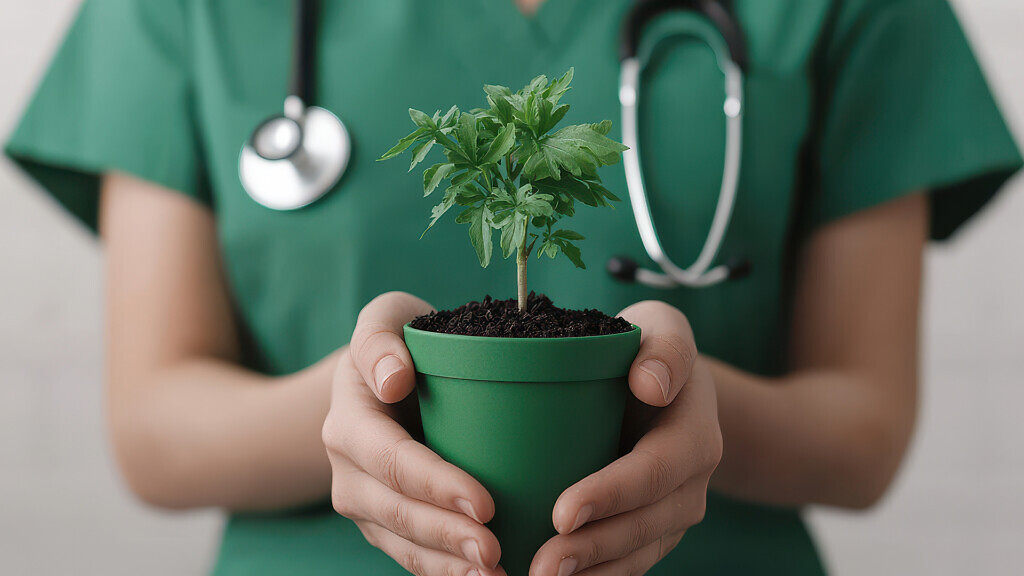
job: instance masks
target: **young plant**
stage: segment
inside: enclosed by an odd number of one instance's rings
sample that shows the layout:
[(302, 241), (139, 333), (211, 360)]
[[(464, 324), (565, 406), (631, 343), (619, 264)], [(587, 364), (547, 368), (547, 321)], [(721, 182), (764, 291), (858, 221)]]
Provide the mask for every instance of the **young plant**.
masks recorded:
[(626, 147), (607, 137), (612, 122), (567, 126), (551, 133), (570, 108), (559, 101), (569, 88), (574, 73), (571, 68), (554, 83), (541, 74), (516, 93), (503, 86), (484, 85), (489, 107), (462, 113), (455, 105), (442, 116), (439, 110), (432, 116), (411, 108), (408, 113), (417, 128), (377, 160), (388, 160), (413, 147), (409, 172), (424, 159), (436, 143), (442, 147), (447, 161), (432, 165), (423, 172), (424, 196), (428, 196), (446, 180), (450, 182), (440, 203), (434, 207), (425, 233), (456, 204), (465, 207), (454, 221), (469, 225), (469, 235), (482, 267), (487, 267), (492, 257), (492, 230), (501, 230), (500, 245), (504, 258), (517, 254), (519, 311), (525, 311), (527, 296), (527, 260), (539, 240), (538, 256), (556, 257), (561, 252), (579, 268), (585, 268), (577, 242), (585, 238), (577, 232), (556, 226), (561, 219), (574, 216), (576, 201), (595, 207), (612, 207), (609, 202), (620, 200), (602, 185), (597, 171), (600, 167), (617, 163)]

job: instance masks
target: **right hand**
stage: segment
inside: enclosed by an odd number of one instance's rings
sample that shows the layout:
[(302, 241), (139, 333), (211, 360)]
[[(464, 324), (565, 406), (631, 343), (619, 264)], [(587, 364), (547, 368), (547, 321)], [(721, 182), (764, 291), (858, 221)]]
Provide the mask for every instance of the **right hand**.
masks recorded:
[(416, 385), (412, 359), (403, 341), (403, 325), (415, 317), (432, 311), (431, 305), (409, 294), (394, 292), (375, 297), (360, 313), (349, 347), (341, 353), (334, 377), (330, 411), (323, 426), (323, 439), (333, 469), (332, 498), (336, 512), (354, 521), (368, 541), (417, 576), (486, 576), (506, 574), (497, 564), (501, 553), (496, 537), (483, 525), (494, 516), (494, 502), (484, 487), (468, 473), (445, 461), (410, 435), (397, 420), (396, 403), (406, 398)]

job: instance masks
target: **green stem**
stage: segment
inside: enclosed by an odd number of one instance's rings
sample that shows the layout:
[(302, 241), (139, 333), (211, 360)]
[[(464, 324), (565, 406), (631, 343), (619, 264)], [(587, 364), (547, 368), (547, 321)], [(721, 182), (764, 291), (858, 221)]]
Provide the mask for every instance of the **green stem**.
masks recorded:
[(518, 288), (518, 307), (521, 314), (526, 311), (528, 292), (527, 291), (527, 264), (529, 255), (527, 248), (527, 240), (528, 234), (524, 234), (522, 244), (518, 249), (517, 260), (517, 266), (518, 272), (517, 276)]

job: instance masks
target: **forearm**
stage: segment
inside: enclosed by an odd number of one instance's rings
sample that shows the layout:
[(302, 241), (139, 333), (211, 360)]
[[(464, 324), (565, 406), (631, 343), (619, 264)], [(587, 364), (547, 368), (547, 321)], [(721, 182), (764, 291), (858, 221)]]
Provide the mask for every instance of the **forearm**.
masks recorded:
[(876, 390), (908, 388), (907, 384), (893, 382), (891, 387), (867, 381), (870, 376), (838, 371), (810, 371), (795, 373), (779, 379), (761, 378), (712, 360), (711, 365), (718, 392), (719, 415), (724, 441), (724, 455), (710, 485), (717, 491), (741, 499), (782, 506), (796, 506), (814, 503), (853, 508), (864, 508), (876, 502), (894, 477), (911, 436), (914, 420), (914, 400), (880, 398)]
[(122, 471), (135, 492), (143, 499), (160, 507), (179, 508), (213, 506), (231, 509), (275, 509), (308, 503), (329, 496), (331, 470), (321, 440), (321, 428), (328, 409), (333, 364), (331, 357), (303, 371), (280, 378), (264, 377), (222, 360), (184, 360), (150, 372), (143, 381), (110, 397), (109, 411), (115, 446)]

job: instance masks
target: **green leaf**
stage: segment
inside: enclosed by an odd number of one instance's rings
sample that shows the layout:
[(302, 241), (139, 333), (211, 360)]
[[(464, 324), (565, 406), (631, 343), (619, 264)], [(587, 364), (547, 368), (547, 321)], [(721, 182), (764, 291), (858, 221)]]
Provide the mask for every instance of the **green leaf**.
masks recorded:
[(561, 77), (557, 80), (548, 85), (543, 94), (551, 103), (557, 105), (560, 98), (569, 88), (574, 75), (574, 68), (570, 67), (568, 71)]
[(492, 253), (492, 216), (488, 208), (485, 203), (484, 205), (467, 209), (470, 227), (469, 232), (470, 239), (476, 251), (481, 267), (488, 267)]
[(458, 186), (459, 192), (456, 202), (461, 205), (471, 206), (487, 198), (479, 189), (467, 183), (463, 185)]
[(527, 88), (528, 91), (534, 93), (539, 92), (544, 90), (548, 83), (547, 75), (539, 75), (532, 79), (530, 83)]
[(409, 169), (410, 172), (422, 161), (435, 143), (435, 139), (430, 139), (419, 144), (413, 149), (412, 153), (413, 157), (410, 164)]
[(564, 170), (578, 177), (588, 174), (595, 174), (598, 167), (617, 163), (626, 147), (606, 137), (591, 125), (586, 124), (565, 127), (557, 132), (543, 137), (537, 141), (538, 149), (524, 165), (524, 173), (532, 179), (549, 177), (559, 181)]
[[(606, 119), (596, 124), (591, 124), (591, 127), (596, 131), (602, 135), (607, 136), (612, 126), (612, 122)], [(629, 148), (624, 146), (622, 148), (623, 151)]]
[(569, 105), (560, 105), (552, 110), (543, 124), (541, 133), (547, 133), (557, 125), (563, 118), (570, 108)]
[(452, 177), (452, 184), (459, 186), (470, 183), (482, 173), (477, 168), (472, 168)]
[(573, 231), (564, 229), (556, 230), (552, 235), (552, 237), (563, 238), (567, 240), (585, 240), (585, 237), (578, 233)]
[(418, 128), (417, 130), (402, 139), (393, 147), (380, 157), (376, 161), (384, 161), (395, 157), (403, 152), (414, 143), (428, 134), (429, 130), (422, 128)]
[(551, 241), (549, 240), (542, 243), (541, 247), (537, 253), (538, 260), (542, 255), (546, 255), (552, 259), (556, 258), (559, 251), (559, 246)]
[(476, 163), (477, 153), (477, 139), (478, 135), (477, 128), (477, 118), (471, 114), (462, 114), (459, 119), (455, 128), (455, 132), (461, 149), (465, 155), (472, 163)]
[(432, 166), (424, 171), (423, 178), (424, 197), (428, 196), (437, 188), (441, 181), (449, 175), (456, 167), (450, 163), (440, 163)]
[(431, 215), (431, 219), (427, 227), (420, 236), (421, 239), (433, 226), (451, 207), (455, 205), (456, 199), (458, 195), (458, 189), (455, 187), (449, 187), (445, 193), (442, 202), (432, 208)]
[(522, 214), (517, 212), (511, 215), (511, 221), (506, 222), (501, 229), (501, 238), (500, 242), (504, 258), (509, 258), (515, 250), (521, 247), (525, 237), (527, 224), (526, 217)]
[(417, 126), (431, 130), (436, 130), (437, 128), (436, 122), (429, 116), (418, 110), (410, 108), (409, 113), (411, 119)]
[(515, 127), (513, 123), (509, 123), (504, 125), (494, 138), (482, 159), (481, 164), (489, 164), (498, 162), (511, 150), (515, 143)]
[(553, 238), (551, 242), (556, 242), (562, 249), (563, 253), (570, 259), (577, 268), (586, 269), (585, 265), (581, 258), (581, 253), (579, 248), (575, 245), (567, 240), (565, 240), (558, 238)]
[(552, 215), (554, 211), (551, 204), (553, 197), (546, 194), (535, 194), (528, 197), (516, 206), (516, 211), (531, 217), (546, 217)]
[(452, 106), (447, 113), (443, 116), (438, 124), (439, 128), (443, 130), (454, 126), (459, 117), (459, 110), (457, 106)]

